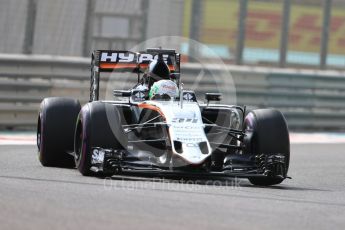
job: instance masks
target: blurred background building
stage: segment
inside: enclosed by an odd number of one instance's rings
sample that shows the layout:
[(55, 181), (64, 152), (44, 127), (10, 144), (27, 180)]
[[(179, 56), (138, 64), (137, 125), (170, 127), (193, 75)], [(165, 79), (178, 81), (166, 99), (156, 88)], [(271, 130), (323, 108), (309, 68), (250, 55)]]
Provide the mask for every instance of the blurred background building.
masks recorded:
[[(105, 0), (98, 1), (91, 0), (0, 0), (0, 53), (17, 53), (88, 57), (93, 49), (128, 49), (150, 38), (160, 36), (182, 36), (191, 38), (206, 44), (216, 52), (227, 63), (238, 64), (289, 67), (341, 69), (345, 69), (345, 1), (341, 0), (187, 0)], [(182, 53), (188, 54), (188, 44), (177, 44)]]
[[(91, 0), (0, 0), (0, 130), (27, 127), (34, 129), (37, 119), (37, 110), (44, 97), (61, 96), (78, 98), (84, 104), (89, 98), (90, 76), (90, 54), (95, 49), (131, 49), (144, 41), (163, 36), (166, 44), (184, 54), (182, 70), (185, 87), (197, 85), (197, 90), (202, 96), (206, 92), (215, 92), (219, 86), (223, 89), (223, 101), (253, 108), (274, 107), (283, 112), (291, 129), (300, 130), (345, 130), (345, 0), (339, 0)], [(204, 65), (216, 60), (214, 53), (221, 58), (224, 63), (229, 64), (217, 69), (217, 77), (226, 72), (220, 84), (212, 80)], [(113, 98), (112, 91), (123, 79), (136, 81), (136, 78), (127, 78), (121, 75), (124, 78), (102, 78), (101, 91), (104, 95), (109, 90), (109, 98)], [(208, 46), (196, 50), (188, 43), (193, 39)], [(204, 64), (190, 63), (196, 55), (191, 52), (198, 52), (196, 59), (205, 58)], [(190, 38), (185, 40), (173, 39), (168, 36), (174, 36)], [(198, 76), (206, 76), (202, 81)], [(196, 78), (199, 85), (194, 83)], [(213, 53), (206, 49), (211, 48)]]

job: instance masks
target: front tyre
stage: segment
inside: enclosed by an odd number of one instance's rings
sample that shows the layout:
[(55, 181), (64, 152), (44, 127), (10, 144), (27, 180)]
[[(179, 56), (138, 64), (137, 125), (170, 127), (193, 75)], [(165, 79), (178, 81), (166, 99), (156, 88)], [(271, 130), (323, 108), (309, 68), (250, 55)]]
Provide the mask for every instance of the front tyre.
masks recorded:
[(94, 173), (91, 169), (92, 166), (91, 161), (93, 147), (99, 147), (105, 149), (110, 149), (121, 150), (126, 148), (128, 141), (121, 124), (121, 115), (119, 110), (116, 105), (109, 104), (97, 101), (86, 104), (82, 109), (78, 117), (78, 121), (75, 133), (75, 160), (76, 166), (82, 175), (87, 176), (109, 176), (113, 173)]
[[(284, 176), (286, 176), (289, 167), (290, 155), (290, 147), (288, 126), (282, 113), (277, 110), (273, 109), (260, 109), (249, 112), (245, 119), (244, 123), (246, 135), (245, 141), (246, 149), (246, 154), (259, 155), (264, 155), (269, 156), (278, 154), (285, 157), (285, 169)], [(264, 178), (258, 177), (249, 178), (250, 182), (255, 185), (266, 186), (280, 184), (285, 178), (274, 177), (276, 175), (270, 175)]]
[(39, 159), (43, 166), (54, 167), (65, 167), (69, 168), (74, 167), (74, 163), (73, 156), (67, 153), (69, 152), (73, 152), (74, 148), (74, 131), (77, 118), (80, 109), (80, 105), (79, 101), (71, 98), (63, 98), (55, 97), (53, 98), (47, 98), (42, 101), (39, 113), (37, 127), (37, 143)]

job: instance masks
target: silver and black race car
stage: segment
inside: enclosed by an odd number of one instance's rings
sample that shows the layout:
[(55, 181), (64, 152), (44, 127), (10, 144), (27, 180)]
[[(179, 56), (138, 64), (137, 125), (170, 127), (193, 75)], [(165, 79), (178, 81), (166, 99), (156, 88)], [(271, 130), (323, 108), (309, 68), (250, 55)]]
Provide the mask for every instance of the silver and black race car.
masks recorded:
[[(76, 167), (82, 175), (95, 176), (108, 176), (125, 173), (149, 173), (163, 175), (181, 175), (248, 178), (253, 185), (272, 185), (281, 183), (287, 176), (290, 154), (289, 133), (285, 119), (281, 112), (274, 109), (261, 109), (246, 111), (246, 107), (220, 104), (221, 95), (217, 93), (206, 93), (204, 102), (200, 102), (193, 91), (182, 89), (180, 68), (180, 55), (173, 50), (155, 49), (148, 49), (144, 52), (98, 50), (93, 52), (91, 66), (90, 102), (81, 107), (79, 101), (71, 98), (47, 98), (42, 101), (38, 118), (37, 133), (37, 143), (40, 161), (43, 166), (62, 167)], [(137, 85), (128, 90), (114, 90), (114, 96), (121, 99), (106, 101), (99, 100), (100, 78), (101, 72), (122, 71), (136, 73), (138, 77)], [(174, 82), (177, 88), (160, 84), (156, 83), (162, 80)]]

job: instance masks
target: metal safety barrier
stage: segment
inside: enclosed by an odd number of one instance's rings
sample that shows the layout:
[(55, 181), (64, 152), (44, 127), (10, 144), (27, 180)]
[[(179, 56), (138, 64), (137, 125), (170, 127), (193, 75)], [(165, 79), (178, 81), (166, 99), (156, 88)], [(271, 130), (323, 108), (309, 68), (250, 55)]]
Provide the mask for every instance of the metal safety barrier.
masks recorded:
[[(233, 66), (227, 66), (225, 70), (215, 65), (187, 64), (182, 65), (181, 78), (184, 83), (184, 88), (193, 87), (200, 97), (206, 92), (222, 92), (224, 101), (248, 106), (249, 109), (258, 108), (274, 107), (282, 111), (286, 118), (290, 129), (297, 130), (345, 130), (345, 72), (333, 71), (327, 71), (284, 69), (277, 69), (261, 67)], [(90, 59), (75, 57), (64, 57), (29, 55), (0, 55), (0, 129), (34, 128), (36, 124), (37, 114), (41, 100), (46, 97), (59, 96), (78, 98), (82, 104), (89, 100)], [(112, 99), (112, 90), (126, 82), (128, 87), (136, 83), (136, 76), (127, 74), (105, 75), (101, 78), (101, 98)], [(217, 80), (217, 76), (225, 76), (222, 78)]]

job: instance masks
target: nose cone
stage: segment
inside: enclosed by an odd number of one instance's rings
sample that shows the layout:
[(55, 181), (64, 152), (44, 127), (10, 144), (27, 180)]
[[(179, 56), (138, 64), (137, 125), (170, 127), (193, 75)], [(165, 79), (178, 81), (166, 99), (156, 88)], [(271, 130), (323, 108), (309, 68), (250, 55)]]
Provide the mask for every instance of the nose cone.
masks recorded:
[(183, 143), (183, 148), (184, 152), (183, 157), (188, 163), (193, 164), (200, 164), (204, 162), (206, 158), (210, 155), (211, 151), (207, 147), (207, 150), (206, 151), (200, 148), (200, 145), (196, 143)]
[(174, 141), (173, 150), (175, 152), (175, 156), (176, 156), (181, 160), (180, 163), (183, 162), (184, 165), (188, 164), (197, 165), (201, 164), (209, 157), (211, 153), (211, 149), (208, 143), (206, 142), (199, 142), (201, 143), (195, 142), (186, 142)]

